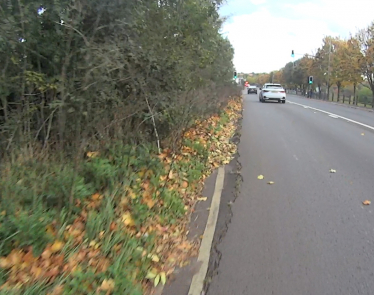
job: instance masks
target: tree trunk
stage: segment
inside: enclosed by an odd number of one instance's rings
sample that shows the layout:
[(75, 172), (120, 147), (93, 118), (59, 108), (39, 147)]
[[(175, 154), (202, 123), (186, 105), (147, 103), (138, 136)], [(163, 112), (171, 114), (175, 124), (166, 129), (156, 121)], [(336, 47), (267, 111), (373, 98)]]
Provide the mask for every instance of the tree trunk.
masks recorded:
[(319, 99), (323, 98), (320, 96), (322, 95), (321, 88), (321, 84), (318, 84), (319, 94)]
[(354, 104), (357, 106), (356, 91), (356, 83), (354, 83), (354, 91), (353, 95), (354, 99)]
[(337, 83), (338, 91), (337, 98), (337, 102), (339, 102), (340, 98), (340, 93), (341, 83), (339, 82)]

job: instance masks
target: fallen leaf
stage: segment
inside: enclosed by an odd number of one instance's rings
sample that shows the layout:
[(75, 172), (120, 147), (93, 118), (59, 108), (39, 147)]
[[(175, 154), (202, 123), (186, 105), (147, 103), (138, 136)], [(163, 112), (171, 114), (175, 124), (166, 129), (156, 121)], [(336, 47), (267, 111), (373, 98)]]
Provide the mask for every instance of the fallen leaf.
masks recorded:
[(0, 259), (0, 268), (6, 269), (10, 267), (10, 263), (8, 259), (3, 257), (1, 258)]
[(271, 185), (271, 184), (275, 184), (274, 183), (273, 181), (268, 181), (270, 182), (266, 182)]
[(364, 206), (365, 205), (370, 205), (371, 203), (371, 201), (370, 200), (366, 200), (362, 202)]
[(159, 285), (160, 279), (160, 274), (159, 274), (155, 277), (154, 282), (154, 286), (157, 287), (158, 283)]
[(30, 271), (30, 272), (34, 277), (39, 278), (40, 278), (43, 273), (43, 272), (42, 268), (38, 267), (37, 267), (34, 265), (33, 265)]
[(48, 293), (48, 295), (62, 295), (64, 290), (64, 286), (62, 285), (58, 285), (55, 287), (54, 288), (51, 293)]
[(92, 195), (92, 200), (96, 201), (102, 198), (102, 196), (98, 193), (96, 193)]
[(334, 169), (330, 169), (330, 173), (336, 173), (336, 170)]
[(94, 158), (98, 156), (99, 154), (99, 152), (87, 152), (87, 157), (90, 158)]
[(151, 280), (155, 278), (157, 274), (155, 272), (151, 271), (149, 271), (146, 276), (146, 279), (150, 279)]
[(41, 255), (44, 260), (47, 260), (52, 254), (51, 250), (50, 248), (46, 248)]
[(362, 136), (364, 136), (364, 133), (361, 133)]
[(123, 222), (125, 226), (130, 226), (130, 227), (135, 225), (135, 223), (130, 213), (130, 212), (126, 211), (128, 212), (125, 212), (122, 216), (122, 222)]
[(264, 176), (263, 175), (259, 175), (257, 178), (260, 180), (264, 179)]
[(104, 279), (99, 289), (103, 291), (105, 291), (110, 292), (114, 290), (115, 284), (114, 280), (112, 279)]
[(145, 199), (144, 202), (148, 207), (149, 209), (153, 208), (155, 204), (155, 200), (154, 200), (150, 198), (151, 199)]
[(207, 197), (199, 197), (198, 196), (197, 201), (207, 201)]
[(153, 262), (159, 262), (160, 260), (158, 256), (154, 254), (149, 254), (147, 257), (152, 259)]
[(165, 285), (166, 283), (166, 273), (165, 272), (161, 272), (160, 275), (162, 285)]
[(114, 222), (113, 221), (110, 225), (110, 231), (115, 231), (117, 227), (116, 223)]
[(63, 242), (57, 240), (57, 241), (54, 242), (50, 248), (50, 249), (52, 253), (56, 253), (60, 251), (63, 248), (64, 244)]

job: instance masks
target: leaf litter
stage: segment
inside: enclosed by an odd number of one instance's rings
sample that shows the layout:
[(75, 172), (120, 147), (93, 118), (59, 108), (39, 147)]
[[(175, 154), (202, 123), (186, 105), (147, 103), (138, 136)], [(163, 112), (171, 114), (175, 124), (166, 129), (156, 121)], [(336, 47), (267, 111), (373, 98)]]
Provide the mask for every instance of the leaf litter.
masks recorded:
[[(203, 121), (196, 121), (195, 127), (191, 128), (185, 132), (183, 142), (193, 142), (194, 144), (183, 144), (181, 152), (175, 155), (168, 149), (164, 149), (161, 154), (156, 156), (163, 165), (166, 173), (155, 177), (156, 173), (146, 168), (138, 172), (136, 181), (123, 188), (124, 194), (117, 204), (113, 221), (92, 240), (87, 239), (89, 215), (101, 208), (106, 197), (98, 191), (86, 200), (76, 201), (76, 206), (80, 211), (71, 223), (67, 225), (59, 232), (54, 223), (47, 226), (46, 231), (54, 240), (44, 249), (40, 255), (36, 255), (32, 247), (15, 248), (6, 256), (0, 258), (0, 267), (8, 273), (6, 281), (0, 287), (0, 292), (10, 292), (21, 286), (29, 286), (43, 282), (49, 286), (53, 295), (65, 294), (64, 277), (81, 272), (85, 269), (92, 270), (94, 274), (103, 277), (98, 282), (87, 285), (87, 290), (92, 290), (93, 293), (122, 294), (115, 280), (108, 271), (115, 262), (123, 247), (122, 243), (112, 243), (108, 251), (105, 238), (122, 233), (138, 241), (139, 246), (134, 248), (130, 265), (123, 265), (123, 270), (132, 269), (130, 280), (141, 284), (145, 295), (150, 293), (153, 286), (166, 283), (168, 276), (172, 274), (175, 268), (187, 265), (190, 258), (198, 254), (200, 239), (187, 240), (189, 218), (197, 201), (207, 201), (201, 194), (204, 180), (217, 168), (230, 162), (237, 151), (237, 145), (229, 141), (235, 133), (242, 109), (242, 97), (231, 98), (221, 115), (216, 114)], [(184, 205), (184, 213), (176, 216), (171, 224), (160, 212), (165, 209), (165, 193), (178, 195)], [(205, 166), (202, 173), (192, 179), (185, 170), (195, 168), (189, 163), (193, 160)], [(140, 221), (134, 208), (141, 205), (154, 213)], [(87, 159), (100, 158), (99, 152), (87, 152)], [(151, 244), (142, 241), (151, 235), (153, 239)], [(141, 270), (148, 266), (147, 274), (141, 277)]]

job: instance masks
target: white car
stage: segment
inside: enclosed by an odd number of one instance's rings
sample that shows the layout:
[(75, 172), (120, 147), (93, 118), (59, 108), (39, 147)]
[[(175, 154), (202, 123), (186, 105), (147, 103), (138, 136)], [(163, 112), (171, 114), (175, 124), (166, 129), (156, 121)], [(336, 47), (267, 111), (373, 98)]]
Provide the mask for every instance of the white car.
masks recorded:
[(260, 88), (259, 100), (260, 102), (271, 101), (276, 101), (284, 103), (286, 102), (286, 93), (285, 89), (280, 85), (282, 84), (269, 83), (265, 83), (262, 88)]

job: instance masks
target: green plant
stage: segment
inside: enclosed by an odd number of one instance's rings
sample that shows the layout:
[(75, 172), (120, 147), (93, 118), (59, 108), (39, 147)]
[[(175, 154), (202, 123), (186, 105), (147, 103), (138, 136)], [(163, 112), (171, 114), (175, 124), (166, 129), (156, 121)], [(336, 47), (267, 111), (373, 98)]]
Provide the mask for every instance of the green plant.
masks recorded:
[(83, 173), (86, 183), (92, 183), (96, 190), (101, 190), (108, 187), (112, 188), (114, 184), (118, 181), (118, 170), (116, 166), (108, 159), (102, 158), (94, 158), (84, 164)]
[(99, 211), (93, 210), (89, 211), (86, 224), (86, 236), (90, 241), (94, 240), (98, 238), (101, 232), (109, 233), (110, 225), (115, 219), (114, 204), (112, 198), (109, 196), (104, 196), (101, 207)]
[(68, 277), (64, 286), (64, 294), (68, 295), (72, 295), (79, 294), (84, 295), (95, 294), (96, 290), (100, 287), (100, 282), (106, 277), (101, 273), (95, 274), (94, 270), (87, 267), (82, 266), (82, 271), (77, 271), (73, 273)]
[(49, 236), (46, 232), (46, 226), (51, 223), (56, 213), (53, 211), (46, 211), (40, 208), (32, 212), (30, 211), (23, 211), (13, 212), (13, 214), (8, 213), (0, 217), (0, 256), (4, 256), (10, 253), (11, 250), (15, 247), (33, 246), (33, 250), (36, 255), (40, 254), (52, 237)]
[(182, 197), (176, 191), (172, 191), (164, 190), (161, 194), (161, 198), (163, 199), (164, 203), (163, 208), (162, 206), (160, 215), (165, 219), (165, 222), (169, 222), (172, 224), (174, 224), (178, 218), (185, 214), (185, 210), (184, 207), (185, 205)]

